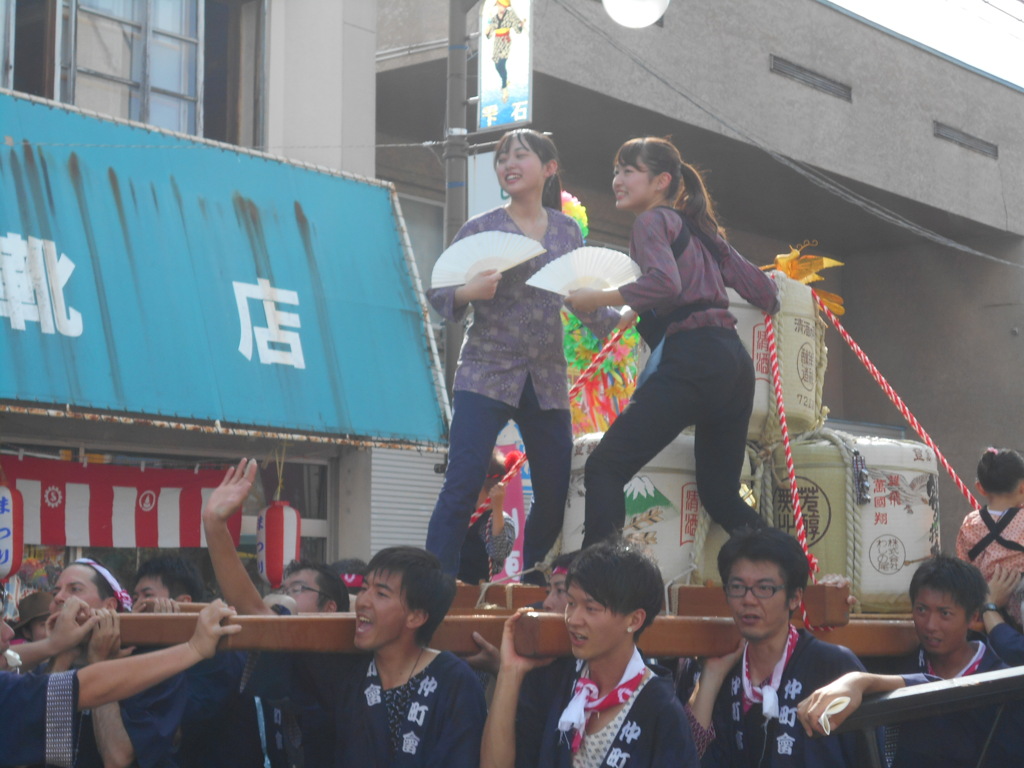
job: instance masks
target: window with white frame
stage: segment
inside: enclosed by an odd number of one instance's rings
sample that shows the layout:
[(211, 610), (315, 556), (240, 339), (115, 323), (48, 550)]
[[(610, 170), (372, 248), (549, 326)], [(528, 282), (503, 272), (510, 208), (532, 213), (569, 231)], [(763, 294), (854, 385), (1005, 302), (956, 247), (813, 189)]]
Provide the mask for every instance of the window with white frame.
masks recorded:
[(167, 129), (187, 133), (201, 133), (201, 97), (203, 0), (64, 0), (61, 49), (61, 100), (105, 114), (143, 122)]

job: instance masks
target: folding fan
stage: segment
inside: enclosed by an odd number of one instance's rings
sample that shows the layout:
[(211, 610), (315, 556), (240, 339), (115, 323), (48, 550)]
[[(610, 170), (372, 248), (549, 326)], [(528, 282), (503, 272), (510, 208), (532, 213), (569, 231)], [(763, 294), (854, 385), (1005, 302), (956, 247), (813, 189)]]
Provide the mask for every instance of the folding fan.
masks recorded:
[(583, 288), (605, 289), (618, 287), (637, 279), (641, 273), (639, 266), (625, 254), (611, 249), (596, 247), (582, 247), (570, 252), (544, 266), (528, 280), (526, 284), (566, 296), (572, 291)]
[(488, 231), (466, 237), (453, 244), (440, 255), (432, 271), (431, 288), (463, 285), (480, 272), (491, 269), (504, 271), (545, 252), (545, 248), (537, 241), (522, 235), (504, 232)]

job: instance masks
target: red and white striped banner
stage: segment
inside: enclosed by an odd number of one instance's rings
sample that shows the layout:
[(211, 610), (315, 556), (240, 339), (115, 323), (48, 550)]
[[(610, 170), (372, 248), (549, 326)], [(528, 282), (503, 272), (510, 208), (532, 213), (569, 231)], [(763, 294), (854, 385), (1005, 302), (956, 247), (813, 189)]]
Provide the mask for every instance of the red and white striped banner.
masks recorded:
[[(54, 546), (127, 547), (206, 547), (201, 521), (202, 506), (223, 478), (223, 470), (155, 469), (66, 461), (10, 456), (2, 459), (8, 482), (21, 492), (24, 500), (24, 543)], [(228, 524), (237, 545), (241, 524), (241, 515), (234, 515)]]

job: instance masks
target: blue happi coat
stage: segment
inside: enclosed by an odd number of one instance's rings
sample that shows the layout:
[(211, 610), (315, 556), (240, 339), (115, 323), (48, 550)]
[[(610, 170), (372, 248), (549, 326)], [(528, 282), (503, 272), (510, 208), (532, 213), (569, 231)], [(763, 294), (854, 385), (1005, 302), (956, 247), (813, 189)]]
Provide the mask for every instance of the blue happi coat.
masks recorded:
[[(654, 669), (655, 674), (640, 691), (602, 762), (611, 768), (651, 768), (664, 766), (695, 768), (699, 763), (688, 720), (675, 694), (671, 678), (660, 669)], [(585, 662), (572, 658), (564, 658), (556, 661), (550, 666), (531, 671), (525, 677), (518, 704), (516, 722), (516, 768), (572, 768), (572, 757), (569, 739), (557, 730), (559, 717), (570, 700)]]
[(335, 767), (341, 768), (475, 768), (479, 765), (480, 743), (486, 712), (486, 703), (481, 685), (476, 675), (465, 662), (448, 652), (442, 652), (417, 676), (418, 680), (399, 729), (400, 743), (397, 751), (393, 751), (381, 682), (371, 657), (360, 657), (360, 663), (347, 674), (337, 701)]
[[(931, 768), (967, 768), (976, 765), (998, 710), (998, 706), (988, 706), (902, 723), (893, 728), (897, 750), (891, 768), (915, 768), (922, 765)], [(1024, 705), (1020, 702), (1008, 702), (992, 737), (985, 764), (986, 768), (1020, 768), (1024, 763)], [(905, 668), (909, 672), (903, 676), (907, 686), (941, 679), (927, 673), (927, 659), (922, 649), (913, 658), (908, 659)], [(990, 672), (1008, 667), (990, 647), (986, 645), (985, 652), (975, 673)]]
[(715, 703), (713, 718), (716, 737), (705, 754), (702, 764), (706, 768), (859, 768), (867, 764), (857, 734), (845, 734), (813, 739), (807, 738), (797, 719), (797, 705), (815, 690), (852, 671), (863, 671), (864, 667), (853, 653), (844, 647), (821, 641), (804, 630), (799, 630), (800, 636), (791, 658), (785, 667), (778, 691), (779, 703), (779, 718), (765, 721), (759, 702), (743, 713), (742, 660), (731, 670)]

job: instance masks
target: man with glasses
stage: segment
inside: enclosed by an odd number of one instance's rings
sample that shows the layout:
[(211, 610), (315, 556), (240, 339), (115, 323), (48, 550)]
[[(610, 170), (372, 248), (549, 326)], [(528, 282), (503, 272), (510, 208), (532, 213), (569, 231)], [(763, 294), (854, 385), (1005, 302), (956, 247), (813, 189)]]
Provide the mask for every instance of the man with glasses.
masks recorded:
[(762, 768), (795, 768), (799, 766), (858, 766), (866, 764), (855, 734), (813, 739), (807, 738), (797, 718), (797, 704), (812, 691), (850, 671), (865, 669), (847, 648), (818, 640), (807, 631), (794, 629), (790, 615), (799, 606), (810, 574), (807, 560), (797, 540), (782, 531), (769, 528), (737, 531), (723, 546), (717, 560), (728, 604), (743, 640), (728, 656), (707, 660), (688, 708), (696, 743), (706, 750), (703, 766), (758, 766)]

